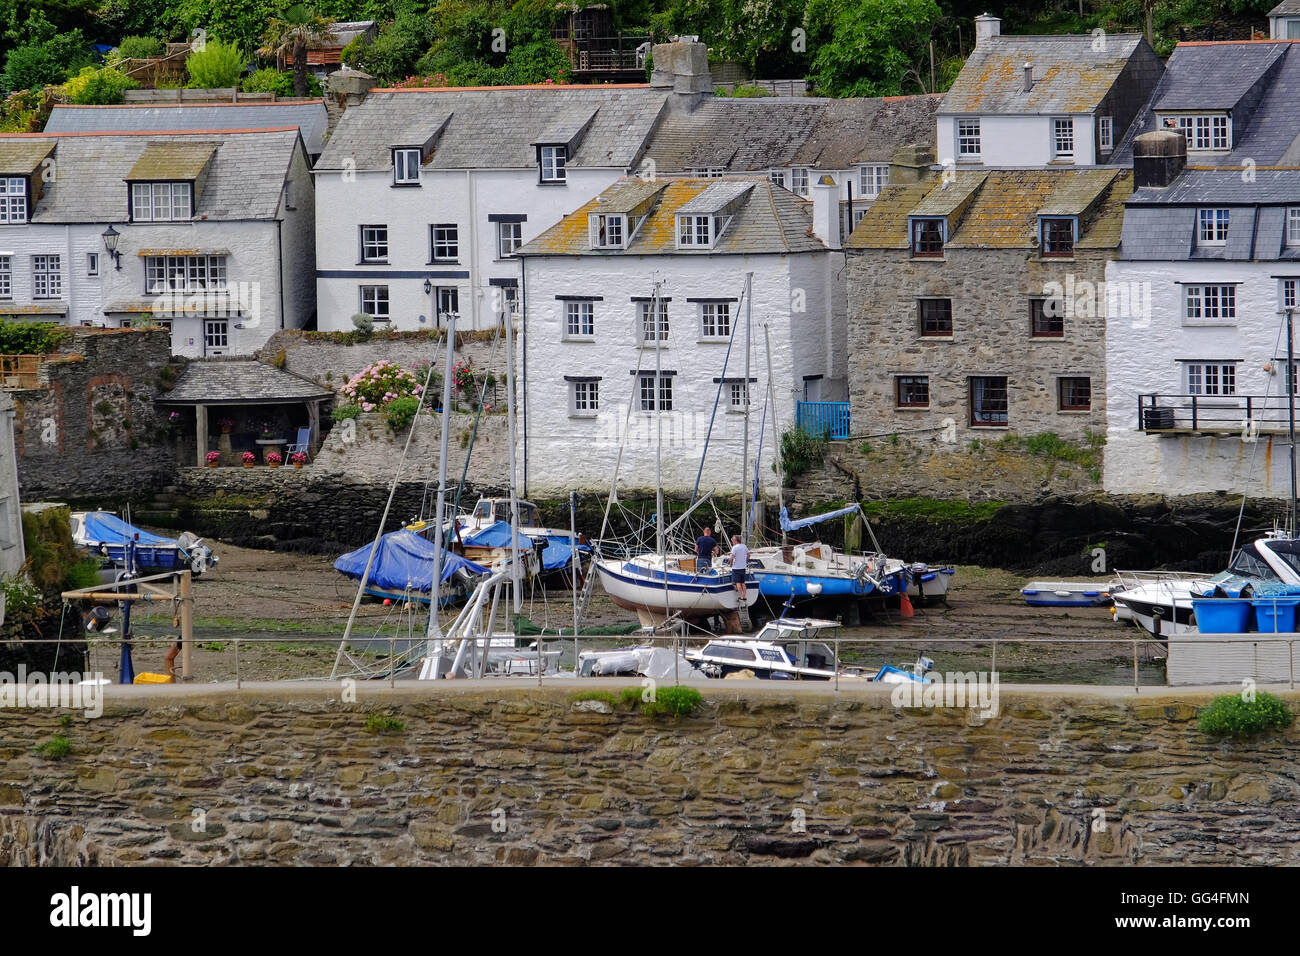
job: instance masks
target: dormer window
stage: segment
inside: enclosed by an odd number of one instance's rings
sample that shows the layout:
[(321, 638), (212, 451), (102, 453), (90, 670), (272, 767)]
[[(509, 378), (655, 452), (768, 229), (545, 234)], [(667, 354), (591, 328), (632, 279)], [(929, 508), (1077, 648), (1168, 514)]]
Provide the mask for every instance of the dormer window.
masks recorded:
[(567, 147), (562, 145), (544, 145), (539, 147), (540, 182), (545, 183), (566, 183)]
[(590, 248), (595, 249), (623, 249), (626, 245), (626, 231), (627, 217), (621, 214), (594, 214), (589, 216)]
[(398, 148), (393, 150), (394, 182), (398, 185), (416, 185), (420, 184), (421, 164), (421, 150), (417, 148)]
[(946, 221), (941, 218), (917, 218), (912, 221), (912, 230), (911, 248), (913, 257), (941, 257), (943, 253)]
[(713, 217), (705, 215), (678, 216), (678, 247), (709, 248), (712, 243), (712, 235)]
[(132, 182), (131, 187), (131, 219), (135, 222), (181, 221), (193, 219), (193, 187), (191, 182)]
[(0, 223), (9, 225), (27, 223), (27, 177), (0, 177)]
[(1047, 257), (1069, 257), (1074, 255), (1076, 236), (1076, 220), (1068, 217), (1042, 217), (1040, 221), (1040, 237), (1042, 256)]
[(1198, 245), (1225, 245), (1228, 237), (1230, 214), (1229, 208), (1203, 208), (1198, 210)]
[(1183, 133), (1186, 138), (1188, 151), (1225, 151), (1231, 149), (1231, 130), (1229, 117), (1225, 114), (1183, 114), (1162, 118), (1162, 125), (1168, 128), (1174, 128)]

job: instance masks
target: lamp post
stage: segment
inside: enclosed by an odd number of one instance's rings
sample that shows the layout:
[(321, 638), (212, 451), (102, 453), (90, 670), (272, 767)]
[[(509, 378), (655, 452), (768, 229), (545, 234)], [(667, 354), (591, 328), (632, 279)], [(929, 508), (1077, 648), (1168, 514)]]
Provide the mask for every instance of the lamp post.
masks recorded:
[(118, 251), (118, 244), (120, 239), (120, 235), (111, 224), (104, 232), (102, 236), (107, 254), (112, 257), (115, 264), (115, 271), (121, 271), (120, 258), (120, 254)]

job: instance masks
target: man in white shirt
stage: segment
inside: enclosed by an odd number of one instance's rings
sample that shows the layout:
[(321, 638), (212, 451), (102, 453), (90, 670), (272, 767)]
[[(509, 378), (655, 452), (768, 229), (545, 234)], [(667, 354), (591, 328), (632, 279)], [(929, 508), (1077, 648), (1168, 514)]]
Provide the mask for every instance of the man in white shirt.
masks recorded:
[(732, 539), (731, 560), (733, 585), (740, 599), (741, 606), (745, 604), (747, 596), (746, 576), (747, 572), (749, 550), (739, 535), (733, 535)]

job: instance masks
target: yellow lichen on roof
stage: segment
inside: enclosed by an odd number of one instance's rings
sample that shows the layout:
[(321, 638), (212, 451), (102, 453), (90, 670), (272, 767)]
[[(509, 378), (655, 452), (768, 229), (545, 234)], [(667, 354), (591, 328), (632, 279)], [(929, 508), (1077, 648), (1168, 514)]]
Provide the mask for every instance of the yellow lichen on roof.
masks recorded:
[(55, 140), (38, 140), (20, 139), (12, 140), (0, 139), (0, 174), (20, 175), (25, 176), (31, 174), (53, 150), (55, 146)]
[[(663, 190), (656, 206), (629, 245), (628, 252), (641, 253), (671, 252), (676, 250), (676, 209), (702, 192), (715, 180), (697, 179), (683, 179), (670, 182)], [(528, 244), (528, 252), (535, 254), (580, 254), (590, 252), (588, 216), (601, 210), (598, 197), (588, 202)], [(634, 228), (635, 223), (629, 223), (629, 229)], [(621, 184), (617, 184), (611, 189), (618, 189)]]
[(938, 188), (939, 182), (933, 179), (910, 184), (886, 186), (864, 215), (845, 244), (847, 248), (876, 249), (909, 248), (908, 217), (931, 190)]
[(152, 143), (147, 146), (125, 178), (129, 181), (193, 180), (198, 178), (216, 150), (215, 143), (170, 143)]
[(1108, 192), (1098, 207), (1094, 218), (1091, 223), (1085, 223), (1084, 233), (1076, 248), (1115, 248), (1120, 244), (1124, 215), (1124, 204), (1133, 192), (1132, 170), (1122, 170), (1116, 177)]

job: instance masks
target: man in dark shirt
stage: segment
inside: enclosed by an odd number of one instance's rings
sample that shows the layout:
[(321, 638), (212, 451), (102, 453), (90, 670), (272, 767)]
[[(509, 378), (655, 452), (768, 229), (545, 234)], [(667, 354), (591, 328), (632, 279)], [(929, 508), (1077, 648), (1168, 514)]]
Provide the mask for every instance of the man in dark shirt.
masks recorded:
[(712, 559), (718, 548), (717, 542), (711, 535), (711, 527), (705, 526), (702, 535), (696, 540), (696, 573), (700, 574), (712, 570)]

